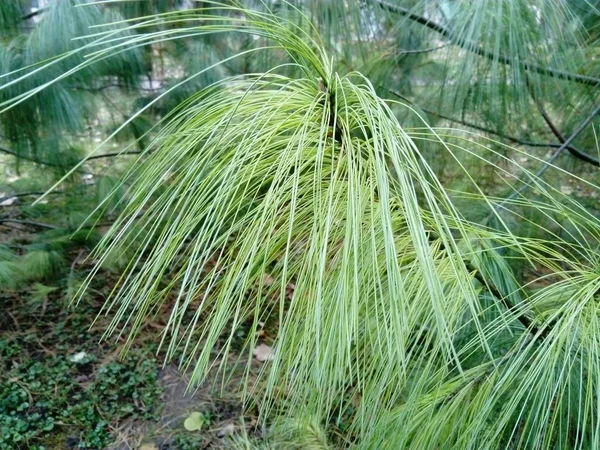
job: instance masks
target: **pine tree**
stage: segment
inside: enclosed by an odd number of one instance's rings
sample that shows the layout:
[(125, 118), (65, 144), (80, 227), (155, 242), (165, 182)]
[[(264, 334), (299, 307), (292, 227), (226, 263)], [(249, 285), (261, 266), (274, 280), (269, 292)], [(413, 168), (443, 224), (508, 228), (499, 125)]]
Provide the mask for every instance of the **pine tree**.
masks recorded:
[[(115, 319), (107, 333), (126, 329), (131, 344), (145, 319), (166, 303), (172, 314), (161, 341), (169, 359), (180, 354), (182, 367), (193, 368), (192, 383), (200, 383), (213, 364), (223, 368), (239, 324), (251, 324), (243, 353), (251, 357), (261, 323), (276, 322), (274, 357), (258, 380), (240, 386), (247, 398), (257, 398), (265, 421), (279, 420), (278, 437), (303, 449), (328, 447), (443, 449), (600, 449), (599, 374), (600, 227), (598, 203), (598, 44), (599, 2), (538, 0), (412, 2), (399, 0), (272, 2), (109, 2), (74, 7), (74, 0), (54, 0), (40, 13), (33, 31), (23, 32), (21, 2), (7, 2), (0, 11), (3, 34), (0, 116), (4, 139), (18, 159), (64, 168), (54, 189), (82, 189), (72, 177), (97, 165), (110, 142), (123, 143), (118, 153), (132, 163), (104, 168), (112, 176), (99, 193), (102, 198), (83, 227), (116, 217), (92, 255), (98, 261), (79, 291), (83, 294), (100, 267), (124, 259), (121, 278), (105, 306)], [(74, 151), (71, 137), (97, 116), (98, 104), (117, 111), (96, 149), (85, 156)], [(0, 280), (19, 268), (8, 250), (0, 267)]]

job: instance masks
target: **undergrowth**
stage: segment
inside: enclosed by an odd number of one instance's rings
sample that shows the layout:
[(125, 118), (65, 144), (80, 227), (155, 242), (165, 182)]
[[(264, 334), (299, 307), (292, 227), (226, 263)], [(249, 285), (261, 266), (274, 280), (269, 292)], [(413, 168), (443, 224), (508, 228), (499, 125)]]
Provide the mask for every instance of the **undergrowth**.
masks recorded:
[[(36, 299), (33, 292), (14, 292), (11, 296), (4, 294), (2, 300), (5, 311), (1, 319), (0, 352), (0, 450), (25, 449), (104, 449), (113, 441), (111, 430), (125, 419), (154, 420), (160, 416), (162, 387), (158, 381), (158, 364), (149, 348), (134, 349), (122, 360), (109, 345), (98, 346), (100, 333), (88, 327), (95, 315), (94, 305), (88, 304), (74, 310), (67, 309), (60, 289), (56, 288), (43, 299)], [(46, 303), (45, 311), (36, 304), (41, 301)]]

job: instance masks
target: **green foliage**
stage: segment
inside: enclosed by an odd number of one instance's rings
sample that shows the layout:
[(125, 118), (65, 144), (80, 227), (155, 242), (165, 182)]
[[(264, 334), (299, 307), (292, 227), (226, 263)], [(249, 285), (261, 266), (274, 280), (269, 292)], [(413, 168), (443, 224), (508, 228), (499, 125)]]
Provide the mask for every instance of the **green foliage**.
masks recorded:
[[(53, 84), (34, 98), (21, 102), (6, 115), (0, 123), (3, 134), (21, 157), (34, 159), (52, 166), (71, 166), (77, 162), (77, 154), (63, 142), (64, 133), (79, 133), (85, 128), (85, 119), (94, 117), (93, 104), (96, 100), (87, 93), (89, 86), (106, 79), (116, 79), (126, 84), (131, 84), (147, 71), (146, 63), (141, 53), (131, 50), (103, 60), (92, 69), (79, 71), (68, 83)], [(0, 102), (19, 97), (33, 87), (53, 79), (72, 66), (84, 64), (85, 58), (82, 54), (68, 55), (81, 44), (75, 39), (87, 33), (92, 26), (105, 22), (115, 22), (123, 19), (112, 9), (106, 9), (96, 5), (81, 6), (85, 3), (78, 0), (53, 0), (40, 16), (40, 22), (28, 36), (21, 35), (5, 43), (0, 41), (0, 74), (7, 87), (0, 92)], [(19, 73), (34, 68), (41, 62), (54, 60), (44, 71), (33, 70), (35, 77), (26, 84), (11, 85), (10, 81), (16, 77), (11, 72)]]
[(321, 424), (307, 417), (300, 419), (298, 418), (279, 421), (270, 426), (264, 438), (258, 438), (250, 436), (246, 433), (236, 434), (228, 438), (226, 447), (235, 450), (299, 450), (303, 449), (308, 450), (328, 450), (337, 447), (332, 447), (328, 441), (327, 432)]
[(0, 247), (0, 278), (3, 282), (3, 288), (14, 288), (36, 281), (56, 280), (60, 279), (68, 274), (69, 267), (66, 262), (67, 254), (74, 249), (87, 245), (93, 246), (98, 240), (97, 234), (88, 230), (82, 230), (74, 233), (68, 229), (60, 229), (38, 234), (33, 242), (23, 247), (22, 255), (17, 255), (6, 247)]
[[(318, 423), (345, 416), (347, 437), (364, 448), (408, 447), (433, 448), (447, 442), (454, 447), (498, 448), (511, 439), (528, 446), (533, 438), (545, 444), (573, 445), (574, 441), (545, 426), (550, 421), (581, 431), (585, 423), (596, 420), (590, 409), (595, 400), (559, 366), (566, 356), (561, 333), (574, 320), (590, 321), (581, 331), (585, 337), (593, 313), (585, 308), (598, 282), (588, 264), (600, 231), (598, 220), (530, 174), (543, 200), (560, 208), (578, 234), (573, 243), (522, 239), (509, 228), (510, 212), (499, 216), (495, 198), (484, 196), (469, 173), (461, 169), (474, 198), (484, 203), (501, 228), (497, 231), (468, 221), (453, 206), (450, 196), (419, 154), (417, 143), (427, 139), (441, 151), (470, 154), (470, 148), (444, 141), (434, 128), (404, 132), (388, 105), (358, 73), (337, 74), (323, 50), (290, 22), (279, 21), (271, 16), (247, 12), (242, 30), (270, 38), (285, 49), (304, 77), (293, 78), (277, 73), (228, 78), (188, 99), (171, 116), (151, 143), (146, 155), (129, 175), (128, 205), (95, 252), (100, 266), (107, 255), (134, 245), (136, 254), (106, 307), (117, 309), (109, 333), (121, 326), (128, 328), (131, 340), (142, 323), (171, 293), (176, 298), (164, 337), (168, 356), (183, 347), (183, 365), (195, 364), (192, 382), (202, 382), (214, 357), (213, 348), (225, 338), (224, 356), (235, 338), (223, 332), (248, 319), (253, 321), (246, 348), (253, 349), (258, 325), (278, 306), (279, 319), (275, 361), (264, 376), (263, 412), (268, 413), (274, 400), (283, 402), (288, 416), (310, 413)], [(540, 309), (554, 294), (556, 288), (528, 289), (496, 255), (496, 247), (511, 251), (511, 258), (554, 272), (563, 290), (568, 285), (579, 293), (548, 315), (540, 315)], [(590, 413), (576, 422), (557, 409), (544, 418), (548, 402), (565, 402), (574, 396), (581, 399), (579, 408)], [(205, 15), (196, 31), (234, 31), (240, 28), (236, 20), (224, 23), (221, 16)], [(545, 211), (545, 205), (521, 200), (502, 203), (518, 211)], [(282, 286), (294, 282), (294, 294), (288, 305)], [(134, 217), (147, 233), (141, 240), (132, 224)], [(273, 274), (276, 284), (267, 286), (261, 281), (265, 272)], [(472, 414), (458, 419), (452, 412), (464, 410), (468, 402)], [(581, 445), (587, 445), (596, 437), (591, 427)], [(540, 366), (555, 378), (534, 377)], [(514, 436), (515, 418), (526, 433)], [(349, 410), (347, 398), (362, 399)], [(193, 317), (185, 322), (187, 308), (195, 309)], [(550, 394), (544, 389), (549, 382), (557, 388)], [(480, 154), (495, 154), (492, 148), (483, 147)], [(524, 169), (505, 157), (505, 164)], [(491, 279), (473, 277), (476, 270)], [(532, 389), (536, 400), (525, 401)], [(148, 33), (159, 40), (164, 32)], [(246, 294), (259, 286), (250, 301)], [(200, 341), (191, 331), (199, 327)], [(168, 173), (170, 184), (161, 185)]]
[(15, 265), (16, 255), (8, 248), (4, 246), (0, 246), (0, 284), (5, 287), (11, 287), (18, 275), (18, 269)]
[[(566, 125), (595, 100), (598, 81), (583, 60), (580, 20), (563, 1), (447, 2), (304, 2), (254, 6), (204, 1), (199, 9), (168, 10), (162, 14), (108, 26), (57, 58), (20, 71), (24, 51), (6, 52), (5, 98), (0, 104), (13, 128), (19, 109), (47, 94), (58, 103), (52, 127), (75, 130), (67, 118), (68, 102), (61, 89), (69, 80), (80, 81), (112, 58), (146, 43), (179, 58), (197, 47), (203, 58), (181, 65), (163, 90), (134, 102), (140, 109), (109, 132), (111, 137), (128, 128), (143, 151), (121, 180), (101, 179), (97, 192), (108, 196), (96, 211), (121, 210), (92, 255), (96, 265), (79, 289), (81, 300), (101, 268), (124, 261), (122, 274), (102, 310), (113, 314), (106, 334), (121, 330), (129, 346), (147, 319), (165, 306), (171, 310), (161, 341), (168, 356), (193, 369), (191, 383), (200, 384), (215, 365), (226, 376), (226, 360), (239, 344), (239, 329), (245, 330), (239, 359), (248, 369), (262, 324), (275, 321), (274, 357), (256, 380), (248, 375), (240, 388), (246, 399), (257, 400), (263, 418), (280, 417), (278, 433), (304, 448), (346, 447), (369, 448), (586, 449), (600, 446), (598, 403), (598, 315), (600, 222), (596, 213), (565, 193), (565, 180), (574, 179), (590, 196), (599, 194), (592, 174), (569, 172), (554, 159), (446, 126), (431, 127), (418, 110), (446, 121), (463, 122), (492, 136), (503, 132), (541, 136), (545, 126), (562, 142), (543, 108), (563, 108)], [(64, 271), (62, 239), (50, 240), (21, 257), (34, 274)], [(587, 128), (576, 143), (589, 145), (597, 133)], [(162, 12), (145, 3), (125, 14)], [(4, 278), (18, 257), (5, 251)], [(559, 181), (541, 179), (547, 167), (553, 169)], [(101, 5), (91, 5), (89, 14), (101, 14)], [(68, 13), (56, 7), (57, 24)], [(25, 136), (7, 129), (14, 142)], [(82, 170), (83, 161), (66, 175)], [(266, 55), (249, 63), (248, 56)], [(149, 119), (148, 126), (131, 125)]]
[[(99, 360), (100, 352), (88, 330), (90, 312), (83, 308), (74, 316), (58, 313), (65, 305), (55, 304), (57, 296), (53, 296), (47, 311), (57, 321), (49, 324), (47, 335), (43, 329), (34, 328), (19, 341), (7, 333), (0, 336), (0, 359), (3, 365), (0, 375), (0, 449), (11, 450), (17, 448), (40, 449), (58, 448), (103, 449), (112, 441), (109, 425), (131, 417), (141, 420), (154, 420), (160, 412), (162, 388), (158, 383), (156, 361), (144, 350), (131, 352), (124, 360)], [(24, 325), (36, 311), (31, 303), (23, 302), (17, 321)], [(52, 346), (55, 353), (45, 354), (35, 353)], [(46, 294), (57, 289), (45, 287)]]
[(17, 25), (21, 19), (21, 4), (20, 0), (7, 0), (0, 3), (0, 39), (4, 37), (5, 33), (13, 32)]
[(191, 434), (186, 432), (187, 433), (179, 433), (175, 435), (173, 439), (169, 443), (162, 446), (165, 450), (195, 450), (205, 445), (205, 440), (202, 436), (196, 435)]
[[(108, 424), (132, 416), (151, 420), (158, 411), (161, 390), (156, 385), (156, 366), (153, 360), (141, 359), (133, 353), (125, 361), (113, 362), (99, 369), (93, 381), (84, 387), (76, 380), (81, 370), (65, 356), (50, 358), (42, 362), (29, 361), (5, 373), (0, 394), (0, 417), (2, 421), (2, 431), (0, 435), (0, 448), (8, 450), (24, 446), (31, 449), (42, 448), (48, 437), (57, 432), (56, 427), (68, 433), (78, 433), (78, 449), (102, 449), (111, 441)], [(86, 360), (84, 364), (93, 364), (94, 360)]]

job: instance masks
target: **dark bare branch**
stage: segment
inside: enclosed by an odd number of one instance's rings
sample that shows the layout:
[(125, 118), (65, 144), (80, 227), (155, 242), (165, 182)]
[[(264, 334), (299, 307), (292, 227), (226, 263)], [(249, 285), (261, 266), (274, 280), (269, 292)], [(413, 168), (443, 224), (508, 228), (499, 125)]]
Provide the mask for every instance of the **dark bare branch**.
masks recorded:
[[(530, 147), (560, 148), (563, 143), (537, 142), (533, 142), (499, 132), (465, 120), (451, 117), (415, 104), (412, 101), (393, 89), (386, 88), (387, 91), (395, 96), (415, 105), (420, 110), (428, 114), (450, 122), (456, 123), (485, 133), (499, 137), (509, 142), (520, 145)], [(567, 149), (571, 151), (571, 149), (577, 152), (584, 153), (569, 145)], [(591, 163), (596, 164), (595, 160), (592, 159)]]
[(144, 153), (141, 151), (129, 151), (127, 152), (119, 152), (109, 153), (97, 155), (93, 155), (84, 159), (87, 161), (99, 159), (111, 158), (115, 157), (124, 156), (134, 155), (138, 155)]
[(3, 218), (4, 219), (0, 219), (0, 225), (1, 225), (5, 223), (12, 223), (26, 225), (35, 227), (39, 228), (52, 229), (59, 229), (60, 227), (53, 225), (45, 223), (37, 222), (26, 220), (19, 220), (15, 219)]
[[(530, 94), (547, 126), (558, 139), (561, 144), (565, 143), (567, 139), (565, 137), (556, 126), (547, 113), (540, 100), (536, 96), (530, 81), (527, 77), (527, 84)], [(586, 153), (571, 145), (566, 147), (570, 154), (597, 167), (600, 167), (600, 161)]]
[[(548, 160), (544, 161), (542, 166), (535, 175), (534, 179), (539, 179), (552, 166), (554, 162), (567, 147), (575, 140), (594, 118), (594, 117), (600, 113), (600, 105), (599, 103), (580, 125), (561, 145), (552, 155)], [(530, 185), (526, 183), (517, 190), (516, 190), (501, 203), (496, 209), (502, 208), (507, 202), (516, 198), (529, 188)]]
[(42, 13), (47, 9), (45, 8), (39, 8), (21, 17), (21, 20), (24, 21), (28, 20)]
[(389, 2), (384, 0), (375, 0), (376, 4), (388, 11), (401, 15), (414, 22), (422, 25), (432, 30), (445, 37), (458, 46), (473, 53), (493, 61), (497, 61), (509, 65), (517, 64), (525, 70), (552, 77), (559, 79), (572, 81), (590, 86), (595, 86), (600, 85), (600, 78), (572, 73), (515, 60), (486, 50), (474, 43), (458, 37), (452, 32), (446, 28), (432, 20), (419, 15), (409, 9)]

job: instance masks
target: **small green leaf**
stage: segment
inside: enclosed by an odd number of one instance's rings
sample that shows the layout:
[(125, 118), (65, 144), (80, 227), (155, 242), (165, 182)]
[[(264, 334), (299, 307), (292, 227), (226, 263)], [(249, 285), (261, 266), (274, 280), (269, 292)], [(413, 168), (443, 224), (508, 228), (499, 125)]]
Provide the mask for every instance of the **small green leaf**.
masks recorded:
[(189, 417), (186, 418), (184, 422), (184, 427), (186, 430), (191, 432), (200, 430), (208, 422), (206, 416), (199, 412), (192, 412)]

